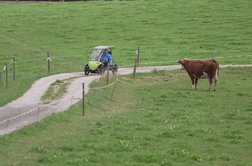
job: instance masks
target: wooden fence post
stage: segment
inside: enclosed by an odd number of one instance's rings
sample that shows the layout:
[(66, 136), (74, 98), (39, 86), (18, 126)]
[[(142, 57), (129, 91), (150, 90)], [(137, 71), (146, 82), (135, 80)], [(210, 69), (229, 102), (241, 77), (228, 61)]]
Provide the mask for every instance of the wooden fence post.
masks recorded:
[(214, 55), (212, 51), (212, 61), (214, 59)]
[(15, 57), (13, 57), (13, 81), (15, 81)]
[(47, 56), (48, 66), (48, 73), (50, 73), (50, 61), (49, 52), (47, 52)]
[(85, 99), (84, 101), (85, 95), (85, 87), (83, 82), (82, 87), (82, 106), (83, 114), (84, 116), (85, 108)]
[(6, 90), (8, 87), (8, 63), (6, 63)]
[(137, 57), (135, 60), (135, 61), (133, 73), (133, 78), (135, 78), (136, 68), (137, 63), (138, 59)]
[(107, 70), (107, 86), (109, 83), (109, 75), (110, 63), (108, 61)]

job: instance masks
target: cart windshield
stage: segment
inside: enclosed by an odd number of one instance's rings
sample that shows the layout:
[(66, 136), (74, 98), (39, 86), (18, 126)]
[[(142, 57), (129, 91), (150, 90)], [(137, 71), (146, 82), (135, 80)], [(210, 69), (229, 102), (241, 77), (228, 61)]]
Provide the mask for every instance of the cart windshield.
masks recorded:
[(90, 61), (99, 61), (101, 53), (102, 53), (102, 49), (93, 49), (93, 50), (90, 57)]

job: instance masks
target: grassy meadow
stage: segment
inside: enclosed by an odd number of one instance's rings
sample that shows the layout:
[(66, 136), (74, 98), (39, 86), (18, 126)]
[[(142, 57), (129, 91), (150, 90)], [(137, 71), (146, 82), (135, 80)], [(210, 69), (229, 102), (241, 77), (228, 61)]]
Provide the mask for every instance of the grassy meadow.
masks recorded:
[[(49, 116), (40, 121), (8, 134), (0, 137), (0, 165), (136, 165), (158, 165), (162, 166), (185, 165), (217, 165), (242, 166), (252, 165), (252, 126), (252, 80), (251, 76), (252, 68), (221, 68), (216, 92), (207, 92), (208, 80), (199, 80), (197, 91), (191, 91), (191, 82), (186, 73), (180, 70), (168, 71), (154, 71), (150, 73), (138, 73), (135, 80), (131, 76), (119, 76), (118, 83), (105, 89), (92, 90), (86, 95), (85, 116), (82, 116), (82, 107), (81, 102), (74, 105), (67, 111)], [(174, 1), (162, 0), (157, 1), (141, 0), (133, 1), (97, 1), (62, 3), (0, 3), (0, 69), (2, 76), (0, 95), (0, 107), (23, 95), (31, 86), (34, 82), (40, 78), (55, 74), (69, 72), (81, 72), (88, 61), (92, 48), (98, 45), (114, 45), (113, 53), (114, 61), (121, 67), (132, 67), (136, 56), (136, 50), (140, 45), (140, 66), (167, 65), (177, 65), (177, 61), (182, 58), (199, 59), (211, 59), (213, 52), (215, 60), (222, 64), (252, 64), (252, 9), (252, 2), (248, 0), (239, 1), (229, 0), (193, 0), (189, 1), (183, 0)], [(5, 87), (6, 73), (3, 69), (8, 62), (9, 80), (8, 90)], [(16, 81), (12, 81), (13, 62), (11, 61), (14, 56), (16, 60)], [(94, 82), (89, 86), (94, 87), (103, 86), (106, 82), (102, 79)], [(51, 54), (51, 74), (47, 69), (47, 51)], [(64, 84), (63, 89), (71, 79), (56, 82), (55, 84)], [(53, 100), (62, 94), (58, 94), (49, 100)], [(45, 95), (45, 103), (50, 98)], [(49, 88), (48, 94), (53, 93)]]
[[(196, 91), (191, 90), (191, 83), (185, 72), (179, 70), (169, 71), (154, 71), (150, 73), (137, 74), (136, 80), (130, 76), (120, 76), (117, 84), (105, 89), (91, 90), (86, 96), (85, 116), (82, 116), (81, 102), (74, 105), (68, 110), (59, 114), (54, 114), (36, 123), (7, 135), (0, 137), (1, 148), (0, 153), (1, 165), (111, 165), (161, 165), (165, 166), (180, 165), (204, 165), (208, 166), (217, 165), (226, 165), (233, 166), (242, 165), (246, 166), (252, 164), (252, 140), (252, 109), (251, 68), (222, 69), (216, 92), (206, 90), (208, 86), (207, 80), (200, 80), (198, 90)], [(96, 87), (101, 85), (102, 80), (91, 83), (90, 87)]]
[[(161, 0), (157, 1), (149, 1), (138, 0), (134, 1), (94, 1), (63, 3), (0, 3), (0, 72), (8, 62), (9, 66), (9, 85), (7, 91), (5, 87), (5, 72), (2, 73), (2, 84), (0, 94), (0, 107), (17, 98), (30, 88), (33, 82), (39, 78), (54, 74), (68, 72), (78, 72), (83, 71), (85, 65), (88, 61), (92, 48), (98, 45), (114, 45), (113, 56), (115, 61), (119, 67), (132, 67), (136, 56), (136, 50), (140, 45), (140, 62), (142, 66), (161, 65), (170, 65), (177, 64), (178, 60), (183, 58), (198, 59), (211, 59), (213, 53), (216, 60), (221, 64), (252, 64), (252, 58), (251, 54), (252, 36), (252, 2), (249, 0), (238, 1), (232, 0), (213, 1), (205, 0), (196, 0), (188, 1), (184, 0), (174, 1)], [(16, 82), (12, 81), (13, 56), (16, 60)], [(47, 52), (49, 52), (51, 59), (51, 74), (48, 74), (47, 65)]]

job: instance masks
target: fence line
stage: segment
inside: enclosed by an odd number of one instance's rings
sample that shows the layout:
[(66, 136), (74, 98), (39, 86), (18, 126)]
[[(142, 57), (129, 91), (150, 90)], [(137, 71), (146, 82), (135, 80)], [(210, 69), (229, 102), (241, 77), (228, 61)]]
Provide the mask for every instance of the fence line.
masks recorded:
[[(14, 119), (21, 117), (34, 111), (40, 108), (47, 107), (54, 104), (58, 103), (67, 99), (69, 99), (78, 94), (81, 93), (86, 90), (93, 89), (95, 90), (107, 88), (117, 83), (118, 81), (118, 75), (117, 73), (116, 81), (108, 85), (100, 87), (88, 88), (88, 87), (83, 89), (76, 93), (70, 96), (64, 98), (60, 100), (49, 103), (50, 104), (41, 105), (25, 112), (23, 113), (8, 119), (6, 119), (0, 122), (0, 124), (2, 124), (6, 122), (8, 122)], [(177, 62), (177, 60), (171, 60), (171, 61), (153, 62), (141, 63), (139, 62), (140, 65), (155, 64), (160, 63), (164, 64), (165, 63), (170, 63)], [(214, 59), (225, 58), (232, 58), (248, 56), (252, 56), (252, 55), (242, 55), (244, 56), (239, 55), (241, 56), (237, 56), (219, 57), (214, 57)], [(45, 58), (29, 60), (19, 61), (15, 61), (15, 65), (16, 64), (20, 62), (28, 61), (43, 60), (49, 60), (46, 57)], [(132, 68), (135, 64), (133, 62), (132, 64), (124, 65), (119, 67), (127, 67), (132, 66)], [(11, 63), (14, 63), (12, 59), (10, 63), (9, 61), (8, 67)], [(56, 58), (58, 57), (50, 57), (50, 59)], [(5, 67), (1, 72), (5, 71), (6, 65)], [(211, 59), (209, 58), (200, 58), (203, 59)], [(145, 51), (141, 51), (141, 53), (143, 52), (147, 52)], [(75, 56), (79, 56), (81, 55), (77, 55)], [(64, 57), (68, 57), (68, 56), (64, 56)], [(69, 56), (69, 57), (73, 57), (71, 56)], [(61, 58), (60, 56), (59, 58)], [(46, 64), (46, 61), (45, 62)]]
[[(62, 62), (56, 60), (65, 57), (72, 57), (70, 58), (82, 56), (84, 55), (71, 55), (69, 56), (64, 56), (60, 57), (54, 56), (49, 57), (50, 59), (48, 60), (48, 57), (26, 60), (21, 60), (15, 59), (15, 62), (13, 62), (13, 60), (12, 58), (10, 63), (9, 61), (8, 67), (9, 66), (13, 63), (17, 64), (16, 67), (18, 71), (22, 70), (24, 68), (28, 68), (30, 67), (28, 63), (28, 65), (23, 65), (21, 66), (19, 65), (21, 62), (34, 61), (44, 60), (45, 64), (42, 65), (46, 65), (46, 59), (49, 64), (49, 61), (50, 60), (50, 61), (54, 59), (55, 60), (51, 63), (55, 64), (60, 63)], [(151, 64), (151, 65), (155, 64), (159, 64), (166, 65), (173, 63), (177, 63), (177, 59), (175, 60), (163, 61), (159, 62), (155, 62), (137, 63), (141, 66)], [(214, 59), (227, 58), (240, 58), (245, 56), (249, 57), (252, 56), (252, 55), (239, 55), (237, 56), (232, 56), (218, 57), (214, 57)], [(125, 64), (120, 66), (120, 68), (129, 67), (134, 67), (134, 63), (130, 63), (132, 64)], [(152, 50), (148, 51), (144, 50), (141, 50), (141, 54), (143, 52), (162, 52), (162, 50)], [(50, 69), (50, 74), (58, 73), (60, 72), (56, 70), (58, 69), (56, 68), (52, 68), (52, 72)], [(83, 66), (80, 66), (79, 68), (75, 66), (71, 66), (67, 68), (73, 68), (79, 70), (83, 70)], [(239, 51), (243, 51), (241, 50), (213, 50), (216, 51), (223, 51), (230, 52)], [(190, 51), (193, 52), (212, 52), (213, 54), (213, 51)], [(187, 52), (185, 51), (170, 51), (164, 50), (167, 52)], [(3, 77), (3, 73), (6, 69), (6, 65), (5, 65), (2, 70), (2, 75)], [(199, 58), (203, 60), (206, 59), (211, 59), (209, 58)], [(134, 51), (124, 51), (127, 52), (136, 52)], [(3, 82), (4, 78), (4, 76), (2, 79)], [(247, 50), (245, 51), (249, 51), (251, 50)], [(13, 72), (13, 76), (14, 78), (14, 74)], [(57, 62), (57, 63), (53, 63), (55, 62)], [(12, 73), (9, 74), (12, 75)], [(123, 53), (122, 51), (121, 53)], [(48, 67), (50, 67), (49, 65)], [(45, 76), (47, 76), (46, 74)], [(6, 85), (7, 87), (7, 84)]]
[[(48, 59), (47, 58), (47, 57), (38, 59), (24, 60), (15, 60), (16, 67), (19, 71), (22, 68), (27, 68), (30, 66), (24, 66), (20, 67), (20, 65), (17, 65), (21, 62), (30, 61), (45, 60), (45, 66), (46, 64)], [(168, 61), (152, 62), (145, 62), (147, 63), (142, 62), (138, 64), (141, 65), (141, 66), (151, 64), (151, 65), (156, 64), (164, 64), (177, 63), (177, 60), (172, 60)], [(234, 56), (218, 57), (214, 57), (214, 59), (229, 58), (240, 58), (245, 56), (250, 57), (252, 56), (252, 55), (237, 55), (239, 56)], [(131, 64), (123, 65), (120, 66), (120, 68), (134, 67), (134, 63)], [(2, 81), (4, 80), (3, 73), (6, 69), (6, 66), (4, 66), (1, 72), (2, 72)], [(11, 62), (9, 62), (8, 66), (12, 64), (13, 63), (13, 59), (11, 59)], [(52, 68), (52, 72), (51, 70), (50, 74), (58, 73), (59, 72), (54, 72)], [(199, 58), (203, 60), (206, 59), (210, 59), (210, 57), (208, 58)], [(50, 60), (55, 59), (55, 57), (50, 57)], [(83, 66), (82, 67), (81, 65), (80, 70), (82, 70)], [(73, 67), (71, 68), (75, 68), (77, 67)], [(145, 51), (140, 51), (143, 52)], [(71, 57), (73, 56), (68, 56)], [(72, 67), (67, 67), (70, 68)], [(11, 72), (10, 75), (12, 74)], [(45, 76), (47, 76), (46, 74)]]
[[(185, 50), (180, 51), (166, 50), (141, 50), (141, 54), (142, 53), (148, 52), (146, 53), (155, 52), (153, 53), (160, 52), (179, 52), (177, 53), (182, 52), (198, 52), (196, 53), (203, 52), (211, 52), (209, 53), (216, 52), (252, 52), (252, 50), (205, 50), (193, 51), (187, 50), (183, 51)], [(54, 56), (50, 57), (51, 59), (54, 58), (59, 58), (72, 57), (70, 58), (77, 57), (83, 57), (83, 55), (67, 55), (65, 56)], [(45, 58), (37, 58), (37, 59), (21, 60), (16, 60), (16, 62), (22, 62), (33, 61), (47, 59)], [(133, 50), (135, 51), (126, 51), (120, 52), (120, 54), (125, 53), (134, 53), (137, 51)]]
[[(162, 51), (159, 50), (155, 51), (147, 51), (141, 50), (141, 53), (147, 52), (151, 53), (149, 52), (217, 52), (217, 51), (222, 52), (241, 52), (241, 51), (245, 52), (245, 50), (228, 50), (230, 51), (222, 50), (205, 51), (171, 51), (167, 50), (167, 51), (166, 50)], [(68, 56), (50, 56), (50, 60), (53, 61), (53, 59), (57, 59), (69, 57), (73, 58), (74, 57), (80, 57), (84, 55), (70, 55)], [(45, 58), (41, 58), (25, 60), (20, 60), (16, 59), (15, 62), (16, 64), (22, 62), (35, 61), (44, 60), (48, 60), (46, 56)], [(242, 57), (241, 55), (239, 56), (235, 56), (219, 57), (214, 57), (217, 58), (231, 58)], [(120, 54), (130, 52), (135, 53), (135, 51), (123, 51), (125, 52), (120, 52)], [(12, 58), (8, 65), (10, 65), (12, 62), (13, 64), (13, 62)], [(7, 66), (4, 66), (2, 70), (2, 72), (5, 71), (5, 67)], [(162, 63), (160, 62), (148, 62), (151, 63)], [(164, 61), (167, 62), (177, 62), (175, 61)], [(246, 52), (248, 52), (252, 51), (252, 50), (246, 50)], [(132, 66), (130, 65), (122, 65), (126, 67), (127, 66)], [(242, 55), (245, 56), (252, 56), (252, 55)], [(148, 64), (146, 63), (141, 63), (144, 64)], [(134, 64), (133, 65), (134, 67)]]
[[(68, 56), (60, 56), (62, 57), (54, 56), (50, 56), (50, 60), (53, 61), (53, 59), (58, 59), (68, 57), (74, 58), (72, 57), (84, 56), (82, 55), (70, 55)], [(16, 59), (15, 62), (16, 63), (22, 62), (33, 61), (44, 60), (48, 60), (46, 56), (45, 58), (32, 59), (26, 60), (20, 60)], [(237, 56), (232, 56), (218, 57), (219, 58), (224, 58), (237, 57), (248, 56), (252, 56), (252, 55), (239, 55)], [(157, 51), (141, 51), (141, 53), (146, 52), (159, 52)], [(203, 52), (213, 52), (211, 51), (200, 51)], [(13, 63), (13, 61), (11, 58), (11, 62), (8, 64)], [(129, 52), (136, 52), (134, 51), (126, 51)], [(170, 52), (176, 52), (174, 51), (167, 51)], [(182, 52), (188, 52), (186, 51), (179, 51)], [(3, 68), (2, 72), (4, 70)], [(124, 52), (119, 52), (122, 53)]]
[[(177, 62), (177, 60), (169, 60), (171, 61), (166, 61), (154, 62), (138, 63), (141, 65), (156, 64), (172, 63)], [(41, 60), (45, 60), (45, 64), (48, 59), (46, 58), (47, 57), (38, 59), (24, 60), (15, 60), (15, 64), (19, 64), (21, 62), (34, 61)], [(250, 57), (251, 56), (252, 56), (252, 55), (238, 55), (239, 56), (234, 56), (218, 57), (214, 57), (214, 59), (227, 58), (238, 58), (246, 56)], [(131, 64), (123, 65), (120, 66), (120, 68), (125, 67), (134, 67), (134, 63)], [(1, 72), (3, 73), (6, 69), (6, 66), (4, 66)], [(61, 58), (59, 57), (50, 57), (50, 60), (52, 60), (56, 58)], [(10, 63), (9, 61), (9, 63), (8, 66), (12, 64), (13, 62), (12, 58)], [(20, 66), (17, 65), (16, 68), (20, 69)], [(199, 58), (202, 59), (211, 59), (209, 58)], [(71, 56), (64, 56), (67, 57), (73, 57)], [(50, 73), (54, 73), (56, 72), (52, 72)], [(82, 65), (81, 69), (83, 67)], [(145, 51), (140, 51), (143, 52)], [(28, 65), (27, 67), (29, 67)], [(73, 68), (75, 68), (74, 66)]]
[[(4, 72), (5, 71), (7, 66), (5, 65), (2, 70), (1, 72)], [(6, 64), (9, 66), (12, 62), (13, 64), (13, 60), (11, 58), (11, 62), (8, 63), (10, 64)]]
[[(96, 90), (99, 89), (103, 89), (113, 85), (118, 82), (118, 75), (117, 73), (116, 81), (108, 85), (101, 87), (89, 88), (85, 88), (82, 90), (69, 97), (67, 97), (55, 102), (52, 102), (48, 104), (37, 107), (24, 113), (12, 118), (4, 120), (5, 121), (0, 122), (0, 124), (8, 121), (19, 117), (31, 112), (35, 110), (40, 107), (40, 108), (47, 107), (47, 106), (55, 104), (67, 99), (68, 99), (78, 94), (79, 93), (80, 93), (84, 90), (92, 89)], [(140, 63), (138, 64), (144, 65), (148, 64), (161, 63), (165, 63), (170, 62), (168, 63), (174, 62), (178, 62), (175, 60), (173, 61), (168, 61), (156, 62)], [(215, 59), (222, 58), (228, 58), (239, 57), (243, 57), (241, 56), (232, 56), (228, 57), (214, 57)], [(134, 64), (129, 64), (131, 65), (126, 65), (120, 67), (127, 67), (136, 65)], [(13, 62), (12, 60), (9, 64), (13, 63)], [(252, 56), (252, 55), (245, 55), (248, 56)], [(208, 58), (202, 58), (205, 59), (210, 59)], [(42, 58), (45, 59), (47, 58)], [(3, 69), (2, 71), (4, 71)]]
[(94, 90), (107, 88), (113, 85), (118, 82), (118, 73), (116, 76), (116, 81), (114, 81), (114, 82), (110, 84), (105, 86), (92, 88), (87, 88), (89, 87), (82, 89), (84, 90), (81, 90), (70, 96), (64, 98), (57, 101), (52, 102), (48, 104), (41, 105), (32, 109), (28, 111), (23, 113), (11, 118), (7, 119), (4, 120), (0, 122), (0, 124), (10, 121), (19, 117), (23, 116), (36, 110), (40, 108), (46, 107), (54, 104), (58, 103), (67, 99), (73, 98), (73, 96), (75, 96), (80, 93), (83, 93), (81, 92), (86, 90), (87, 91), (92, 89)]

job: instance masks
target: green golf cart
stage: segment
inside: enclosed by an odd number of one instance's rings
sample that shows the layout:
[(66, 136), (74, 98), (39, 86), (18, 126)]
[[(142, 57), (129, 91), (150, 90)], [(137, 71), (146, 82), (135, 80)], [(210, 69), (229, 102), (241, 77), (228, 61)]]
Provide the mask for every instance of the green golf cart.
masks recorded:
[[(108, 51), (112, 57), (112, 52), (111, 48), (115, 47), (113, 46), (96, 46), (98, 47), (94, 47), (89, 60), (88, 64), (85, 65), (84, 71), (85, 75), (88, 75), (90, 73), (97, 73), (103, 75), (108, 65), (108, 62), (101, 60), (101, 57), (104, 51), (104, 50), (108, 50)], [(111, 70), (113, 74), (116, 74), (118, 69), (118, 65), (113, 62), (113, 63), (109, 65)]]

